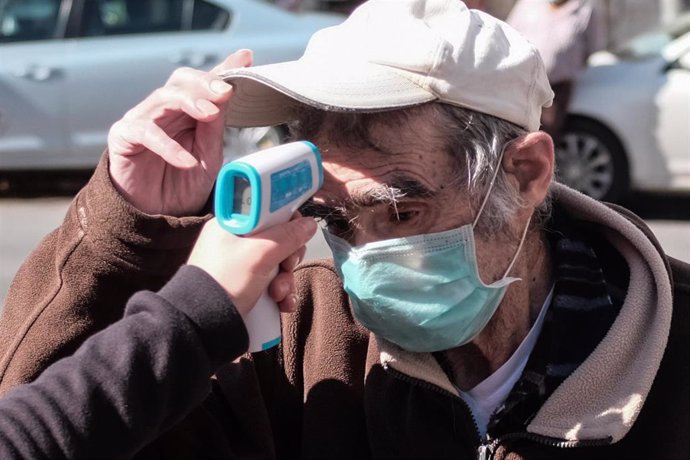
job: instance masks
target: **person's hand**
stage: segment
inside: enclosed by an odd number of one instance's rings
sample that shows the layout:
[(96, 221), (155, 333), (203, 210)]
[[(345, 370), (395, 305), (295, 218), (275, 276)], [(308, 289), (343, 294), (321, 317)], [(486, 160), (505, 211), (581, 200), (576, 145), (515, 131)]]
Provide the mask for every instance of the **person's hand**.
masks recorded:
[[(296, 216), (289, 223), (278, 225), (250, 236), (236, 236), (221, 228), (215, 218), (206, 223), (189, 257), (188, 264), (196, 266), (206, 271), (227, 291), (233, 303), (241, 315), (245, 316), (257, 302), (262, 292), (267, 289), (270, 297), (277, 302), (281, 311), (286, 312), (294, 311), (296, 305), (293, 270), (303, 257), (306, 249), (305, 245), (317, 231), (317, 224), (312, 218)], [(275, 276), (277, 267), (280, 271)]]
[(232, 87), (216, 77), (217, 73), (225, 69), (250, 66), (252, 61), (252, 53), (248, 50), (240, 50), (230, 56), (221, 64), (209, 72), (205, 72), (188, 68), (181, 68), (175, 71), (164, 86), (156, 90), (142, 102), (129, 111), (111, 127), (108, 138), (108, 146), (110, 165), (109, 172), (116, 189), (130, 203), (144, 213), (180, 216), (197, 214), (207, 201), (223, 160), (224, 113), (232, 94)]

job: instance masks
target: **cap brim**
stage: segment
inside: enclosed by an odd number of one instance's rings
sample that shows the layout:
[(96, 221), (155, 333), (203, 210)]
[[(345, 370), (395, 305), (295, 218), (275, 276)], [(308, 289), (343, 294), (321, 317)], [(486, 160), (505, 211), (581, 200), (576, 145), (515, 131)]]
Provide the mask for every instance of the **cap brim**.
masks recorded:
[(395, 109), (417, 105), (437, 99), (436, 95), (421, 87), (389, 67), (368, 63), (351, 63), (336, 65), (328, 65), (322, 62), (312, 62), (299, 60), (250, 68), (232, 69), (221, 74), (221, 78), (234, 86), (234, 92), (226, 116), (226, 125), (242, 127), (275, 125), (289, 121), (294, 117), (295, 102), (302, 103), (322, 110), (370, 112)]

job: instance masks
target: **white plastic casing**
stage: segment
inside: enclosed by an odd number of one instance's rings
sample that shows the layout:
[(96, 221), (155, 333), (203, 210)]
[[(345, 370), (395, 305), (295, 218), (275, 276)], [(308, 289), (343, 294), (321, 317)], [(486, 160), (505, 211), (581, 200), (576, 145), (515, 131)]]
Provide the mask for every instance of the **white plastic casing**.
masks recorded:
[[(297, 209), (319, 189), (323, 182), (323, 173), (319, 151), (312, 143), (302, 141), (282, 145), (247, 155), (225, 165), (219, 174), (216, 186), (215, 202), (216, 216), (221, 227), (235, 234), (242, 235), (250, 235), (288, 221)], [(279, 343), (281, 339), (281, 330), (279, 308), (265, 291), (255, 306), (244, 318), (250, 341), (249, 352), (265, 350)], [(237, 204), (234, 198), (236, 178), (248, 181), (252, 196), (245, 204), (249, 212), (237, 213), (233, 206)]]

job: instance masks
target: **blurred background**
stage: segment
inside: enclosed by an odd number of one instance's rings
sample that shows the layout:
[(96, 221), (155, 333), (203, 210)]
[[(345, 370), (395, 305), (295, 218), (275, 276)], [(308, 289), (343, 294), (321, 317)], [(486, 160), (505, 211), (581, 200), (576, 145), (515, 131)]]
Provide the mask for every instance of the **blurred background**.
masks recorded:
[[(44, 235), (60, 224), (72, 196), (87, 181), (103, 150), (110, 125), (154, 89), (162, 85), (173, 70), (181, 65), (208, 70), (239, 48), (253, 48), (256, 65), (299, 58), (312, 32), (339, 23), (361, 2), (339, 0), (0, 0), (0, 304), (20, 263)], [(670, 255), (690, 262), (690, 0), (592, 0), (591, 4), (600, 20), (601, 49), (591, 54), (573, 79), (556, 137), (558, 179), (596, 198), (622, 203), (648, 222)], [(280, 126), (225, 131), (225, 155), (228, 159), (283, 142), (286, 131)], [(470, 0), (468, 5), (518, 25), (516, 0)], [(314, 257), (326, 255), (322, 242), (316, 241), (308, 254)], [(534, 20), (537, 6), (520, 5), (526, 18)], [(522, 3), (543, 2), (547, 0), (518, 0)], [(571, 6), (585, 0), (567, 0)]]

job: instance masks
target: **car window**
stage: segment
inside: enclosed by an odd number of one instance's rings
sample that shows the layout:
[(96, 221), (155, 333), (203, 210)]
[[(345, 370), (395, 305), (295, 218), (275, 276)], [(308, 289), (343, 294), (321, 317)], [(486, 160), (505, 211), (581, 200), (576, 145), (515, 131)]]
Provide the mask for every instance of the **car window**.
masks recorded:
[(177, 31), (182, 29), (182, 13), (184, 0), (85, 0), (81, 17), (80, 36), (93, 36), (150, 33)]
[(93, 36), (169, 32), (185, 30), (222, 30), (229, 20), (229, 13), (222, 9), (203, 0), (85, 0), (80, 23), (80, 36), (86, 37)]
[(194, 3), (192, 21), (192, 30), (223, 30), (229, 21), (231, 13), (217, 6), (202, 0), (196, 0)]
[(0, 42), (28, 41), (49, 39), (55, 37), (61, 0), (0, 0)]

